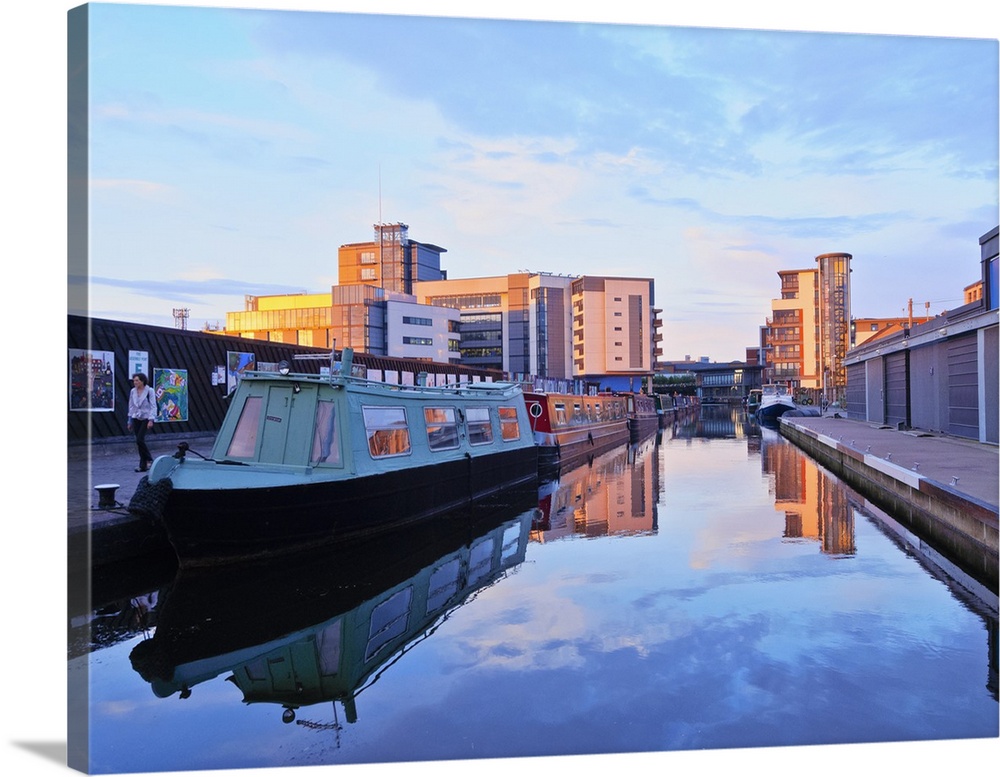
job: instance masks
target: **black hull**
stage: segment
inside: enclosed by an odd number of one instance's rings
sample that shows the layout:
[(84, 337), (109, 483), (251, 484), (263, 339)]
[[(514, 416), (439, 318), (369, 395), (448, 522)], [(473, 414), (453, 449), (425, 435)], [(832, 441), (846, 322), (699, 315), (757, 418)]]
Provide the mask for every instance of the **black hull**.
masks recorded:
[(559, 470), (566, 471), (593, 459), (593, 457), (629, 442), (629, 430), (627, 424), (623, 423), (610, 428), (608, 427), (571, 440), (568, 433), (560, 436), (559, 441), (555, 446), (545, 445), (538, 446), (538, 468), (541, 473), (548, 474)]
[(373, 535), (434, 517), (467, 504), (492, 500), (502, 505), (505, 489), (535, 482), (538, 476), (537, 452), (533, 446), (479, 458), (473, 458), (340, 481), (272, 488), (202, 491), (172, 490), (162, 520), (181, 567), (253, 561), (322, 546), (330, 543)]
[(642, 416), (644, 417), (633, 418), (629, 420), (628, 425), (631, 444), (638, 442), (649, 436), (660, 427), (660, 416)]

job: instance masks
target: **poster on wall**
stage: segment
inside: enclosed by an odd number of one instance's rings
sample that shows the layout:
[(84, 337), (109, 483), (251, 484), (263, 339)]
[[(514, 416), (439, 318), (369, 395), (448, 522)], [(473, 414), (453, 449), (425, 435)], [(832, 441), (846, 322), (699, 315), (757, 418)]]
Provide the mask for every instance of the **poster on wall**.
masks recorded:
[(149, 357), (148, 352), (137, 350), (129, 350), (129, 377), (138, 373), (146, 375), (148, 380), (150, 374), (149, 365)]
[(70, 374), (69, 397), (71, 411), (111, 412), (114, 408), (114, 351), (97, 351), (78, 349), (69, 349)]
[(187, 370), (163, 368), (156, 368), (153, 375), (153, 385), (157, 402), (156, 422), (175, 422), (188, 420), (188, 383)]
[(232, 393), (235, 389), (243, 373), (249, 370), (255, 370), (255, 357), (253, 353), (245, 352), (237, 352), (229, 351), (227, 354), (227, 392)]

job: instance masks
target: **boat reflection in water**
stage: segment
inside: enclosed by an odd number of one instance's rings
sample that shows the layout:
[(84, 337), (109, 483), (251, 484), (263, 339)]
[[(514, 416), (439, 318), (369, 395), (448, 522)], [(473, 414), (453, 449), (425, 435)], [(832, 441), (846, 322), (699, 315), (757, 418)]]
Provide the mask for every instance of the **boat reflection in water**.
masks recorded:
[(657, 510), (661, 490), (659, 447), (660, 431), (636, 443), (617, 448), (593, 457), (584, 464), (555, 472), (539, 485), (539, 515), (532, 528), (532, 540), (539, 542), (548, 542), (570, 535), (598, 536), (655, 533), (657, 529)]
[[(134, 646), (130, 657), (133, 667), (159, 697), (190, 697), (195, 686), (223, 675), (243, 692), (243, 702), (280, 704), (283, 722), (293, 722), (301, 708), (326, 702), (341, 702), (348, 723), (357, 721), (355, 699), (416, 642), (428, 638), (451, 613), (484, 588), (497, 582), (524, 560), (532, 520), (537, 510), (537, 489), (531, 488), (510, 493), (509, 505), (485, 515), (456, 514), (437, 522), (404, 530), (387, 537), (335, 546), (325, 553), (220, 571), (182, 569), (160, 596), (156, 634)], [(300, 721), (300, 725), (340, 728), (335, 703), (333, 723)]]

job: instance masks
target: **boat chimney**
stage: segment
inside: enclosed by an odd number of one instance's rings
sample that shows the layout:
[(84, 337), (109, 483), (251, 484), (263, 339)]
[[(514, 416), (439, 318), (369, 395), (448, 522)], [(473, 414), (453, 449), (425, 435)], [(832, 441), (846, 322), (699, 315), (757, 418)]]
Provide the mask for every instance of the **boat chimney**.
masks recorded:
[(353, 362), (353, 349), (349, 347), (345, 347), (342, 351), (340, 374), (343, 376), (349, 376), (352, 374)]

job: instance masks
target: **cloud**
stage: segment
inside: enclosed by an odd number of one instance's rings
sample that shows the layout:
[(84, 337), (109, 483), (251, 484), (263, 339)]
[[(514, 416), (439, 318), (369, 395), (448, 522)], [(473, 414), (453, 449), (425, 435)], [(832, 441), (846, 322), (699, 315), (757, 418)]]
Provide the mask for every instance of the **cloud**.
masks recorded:
[(302, 287), (278, 285), (271, 283), (261, 283), (225, 278), (153, 280), (147, 279), (125, 279), (96, 276), (86, 277), (70, 275), (69, 284), (89, 284), (115, 288), (142, 296), (164, 299), (171, 299), (176, 302), (203, 303), (206, 297), (216, 296), (294, 294), (303, 292)]

